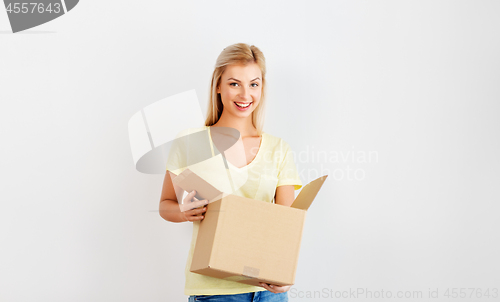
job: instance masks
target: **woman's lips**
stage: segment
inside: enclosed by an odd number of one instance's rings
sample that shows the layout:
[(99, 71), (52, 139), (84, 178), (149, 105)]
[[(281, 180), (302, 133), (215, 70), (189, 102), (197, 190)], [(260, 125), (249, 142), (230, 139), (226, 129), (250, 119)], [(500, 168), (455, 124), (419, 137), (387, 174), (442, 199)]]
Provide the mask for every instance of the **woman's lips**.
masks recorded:
[(237, 109), (241, 111), (245, 111), (249, 109), (253, 103), (254, 102), (234, 102), (235, 105)]

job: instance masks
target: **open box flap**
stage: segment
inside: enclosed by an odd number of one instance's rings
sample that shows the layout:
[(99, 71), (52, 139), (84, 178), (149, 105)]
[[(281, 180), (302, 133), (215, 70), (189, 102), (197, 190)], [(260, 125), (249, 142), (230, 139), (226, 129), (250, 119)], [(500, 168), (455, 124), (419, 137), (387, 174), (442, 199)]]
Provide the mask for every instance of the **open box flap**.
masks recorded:
[(218, 198), (223, 194), (205, 180), (190, 170), (186, 168), (183, 172), (178, 175), (173, 179), (173, 183), (189, 193), (196, 189), (197, 193), (195, 196), (198, 200), (206, 199), (210, 201), (216, 198)]
[(301, 191), (295, 200), (292, 204), (291, 207), (299, 209), (306, 210), (309, 208), (317, 194), (321, 188), (328, 175), (325, 175), (311, 182), (304, 187), (303, 187)]

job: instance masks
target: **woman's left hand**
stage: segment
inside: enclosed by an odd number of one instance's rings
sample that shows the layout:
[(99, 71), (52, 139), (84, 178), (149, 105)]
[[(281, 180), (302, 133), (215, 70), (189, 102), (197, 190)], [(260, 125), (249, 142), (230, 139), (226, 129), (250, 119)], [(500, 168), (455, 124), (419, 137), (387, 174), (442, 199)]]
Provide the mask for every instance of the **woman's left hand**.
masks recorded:
[(287, 291), (292, 287), (290, 286), (281, 286), (270, 284), (268, 284), (261, 282), (258, 284), (262, 287), (263, 287), (269, 291), (275, 293), (282, 293)]

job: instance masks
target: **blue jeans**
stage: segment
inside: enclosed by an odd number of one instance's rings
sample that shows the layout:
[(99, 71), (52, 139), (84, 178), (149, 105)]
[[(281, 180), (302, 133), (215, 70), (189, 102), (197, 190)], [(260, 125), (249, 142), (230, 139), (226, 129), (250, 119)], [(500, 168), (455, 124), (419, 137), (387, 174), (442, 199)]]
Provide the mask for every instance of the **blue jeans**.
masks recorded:
[(267, 291), (263, 291), (244, 293), (240, 294), (218, 295), (193, 295), (189, 296), (188, 302), (206, 301), (215, 302), (288, 302), (288, 292), (280, 293), (276, 293), (276, 294), (266, 290)]

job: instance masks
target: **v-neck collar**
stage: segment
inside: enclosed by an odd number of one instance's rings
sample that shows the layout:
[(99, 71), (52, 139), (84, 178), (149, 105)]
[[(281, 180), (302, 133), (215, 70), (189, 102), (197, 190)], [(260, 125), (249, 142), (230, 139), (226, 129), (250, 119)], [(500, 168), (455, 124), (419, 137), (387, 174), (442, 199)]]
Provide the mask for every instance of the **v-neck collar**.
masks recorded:
[[(251, 162), (244, 166), (240, 168), (235, 166), (228, 160), (226, 160), (226, 161), (231, 168), (236, 170), (239, 171), (245, 170), (252, 166), (255, 163), (262, 152), (263, 146), (264, 146), (265, 138), (264, 138), (266, 133), (262, 131), (261, 138), (259, 148), (256, 155), (255, 156)], [(212, 148), (212, 152), (214, 152), (216, 148), (216, 147), (213, 142), (211, 135), (211, 126), (206, 126), (208, 130), (209, 137), (211, 146)], [(219, 152), (222, 156), (223, 156), (221, 152)]]

